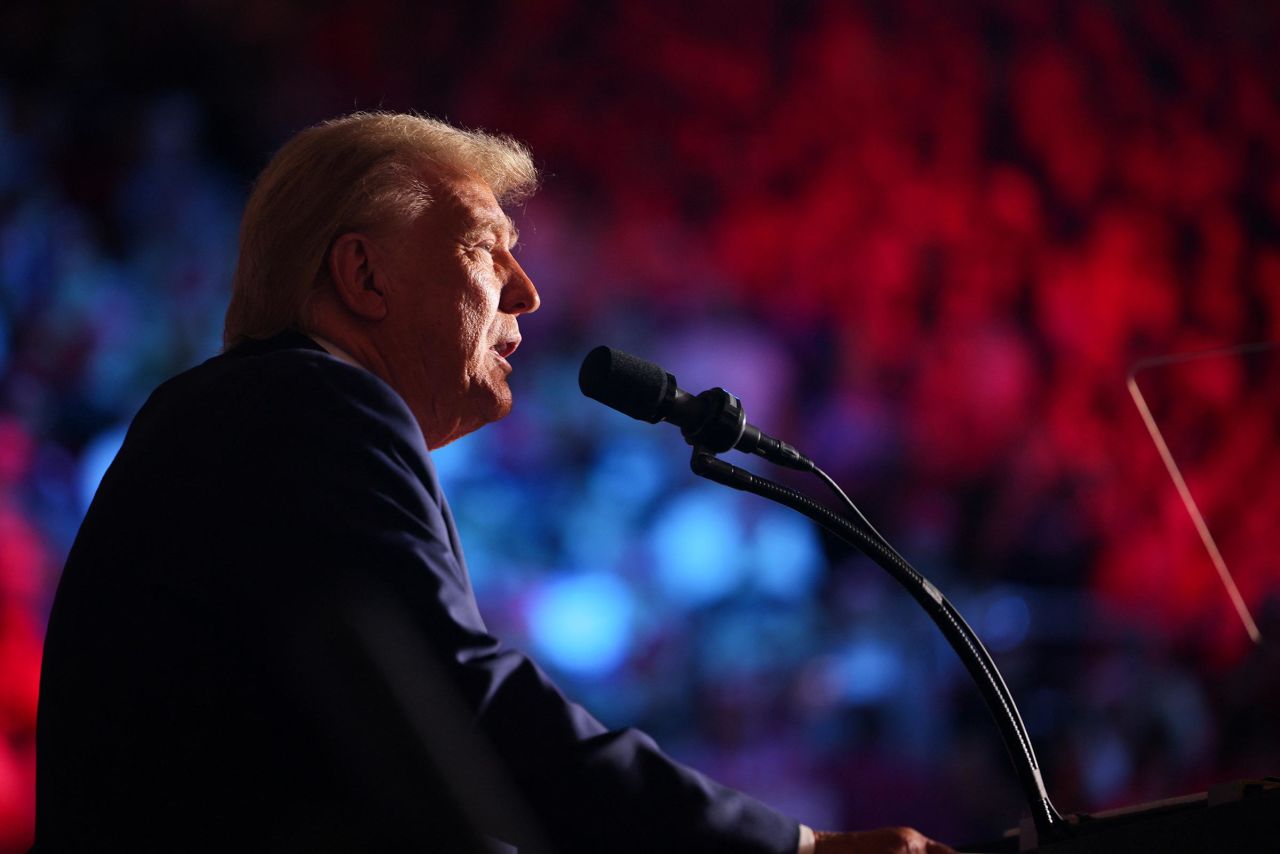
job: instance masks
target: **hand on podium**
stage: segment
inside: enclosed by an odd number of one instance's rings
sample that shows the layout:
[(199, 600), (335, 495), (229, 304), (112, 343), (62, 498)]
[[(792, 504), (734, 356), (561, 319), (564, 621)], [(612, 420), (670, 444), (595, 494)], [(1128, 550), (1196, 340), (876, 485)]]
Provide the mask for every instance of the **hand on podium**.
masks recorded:
[(930, 839), (912, 828), (883, 828), (864, 832), (835, 833), (819, 831), (815, 832), (815, 854), (956, 854), (950, 847)]

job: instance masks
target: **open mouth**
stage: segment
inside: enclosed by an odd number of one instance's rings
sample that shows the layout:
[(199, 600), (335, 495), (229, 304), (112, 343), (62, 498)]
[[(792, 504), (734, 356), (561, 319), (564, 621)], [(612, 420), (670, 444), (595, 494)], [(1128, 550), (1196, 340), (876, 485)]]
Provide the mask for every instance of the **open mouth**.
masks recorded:
[(515, 352), (520, 343), (520, 338), (513, 339), (496, 343), (490, 348), (500, 357), (505, 359)]

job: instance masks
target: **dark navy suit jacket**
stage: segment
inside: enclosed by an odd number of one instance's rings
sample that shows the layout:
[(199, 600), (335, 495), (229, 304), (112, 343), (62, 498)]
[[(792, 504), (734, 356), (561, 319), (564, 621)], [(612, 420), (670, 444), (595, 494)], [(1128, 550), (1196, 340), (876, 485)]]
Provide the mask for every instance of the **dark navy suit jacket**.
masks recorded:
[(328, 850), (468, 850), (474, 830), (525, 847), (568, 852), (795, 851), (797, 823), (668, 759), (646, 735), (633, 730), (610, 731), (562, 696), (533, 662), (489, 636), (474, 601), (454, 525), (419, 429), (403, 401), (376, 376), (331, 357), (300, 333), (289, 333), (222, 354), (160, 386), (138, 414), (84, 521), (61, 578), (47, 632), (38, 721), (37, 851)]

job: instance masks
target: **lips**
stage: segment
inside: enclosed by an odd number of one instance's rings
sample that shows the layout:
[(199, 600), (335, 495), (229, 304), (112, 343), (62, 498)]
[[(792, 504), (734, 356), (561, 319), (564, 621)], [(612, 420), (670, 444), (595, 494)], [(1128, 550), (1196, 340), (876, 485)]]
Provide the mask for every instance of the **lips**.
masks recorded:
[(500, 357), (505, 359), (515, 352), (520, 343), (521, 339), (517, 337), (496, 343), (490, 348)]

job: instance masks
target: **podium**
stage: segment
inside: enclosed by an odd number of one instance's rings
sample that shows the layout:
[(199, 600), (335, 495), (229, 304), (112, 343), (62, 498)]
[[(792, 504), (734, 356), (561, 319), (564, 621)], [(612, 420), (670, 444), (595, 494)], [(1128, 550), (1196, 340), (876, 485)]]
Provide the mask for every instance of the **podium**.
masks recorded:
[(1029, 818), (996, 841), (959, 847), (962, 852), (988, 852), (992, 854), (1007, 852), (1040, 852), (1044, 854), (1135, 854), (1142, 851), (1163, 854), (1206, 854), (1210, 852), (1230, 852), (1234, 854), (1261, 854), (1280, 851), (1280, 778), (1270, 777), (1259, 780), (1243, 780), (1216, 786), (1205, 792), (1141, 805), (1067, 818), (1074, 830), (1072, 837), (1040, 845), (1035, 825)]

